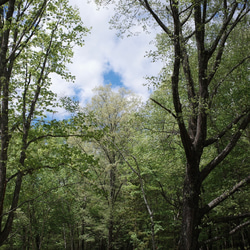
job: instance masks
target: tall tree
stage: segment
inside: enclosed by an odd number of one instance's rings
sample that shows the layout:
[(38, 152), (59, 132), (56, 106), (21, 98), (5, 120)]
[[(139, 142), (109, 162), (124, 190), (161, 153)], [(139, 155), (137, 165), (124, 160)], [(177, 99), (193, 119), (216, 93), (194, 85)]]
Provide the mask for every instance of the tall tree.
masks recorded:
[[(125, 183), (126, 173), (123, 166), (123, 160), (120, 153), (115, 146), (117, 145), (125, 149), (132, 134), (132, 129), (130, 125), (130, 119), (132, 118), (132, 114), (137, 110), (139, 104), (138, 97), (123, 88), (118, 89), (117, 92), (111, 88), (111, 84), (94, 89), (95, 93), (96, 93), (88, 104), (82, 109), (90, 118), (85, 120), (87, 125), (94, 125), (95, 129), (104, 130), (103, 136), (84, 143), (79, 144), (83, 151), (94, 155), (99, 159), (98, 166), (92, 166), (92, 170), (96, 179), (95, 184), (97, 193), (102, 194), (99, 204), (95, 205), (98, 209), (98, 217), (105, 217), (101, 220), (106, 222), (102, 227), (106, 225), (107, 249), (115, 249), (119, 241), (115, 236), (124, 227), (118, 217), (119, 215), (119, 211), (124, 211), (123, 205), (118, 202), (122, 200), (123, 187)], [(103, 204), (102, 208), (106, 207), (105, 211), (100, 211), (100, 204)], [(100, 195), (95, 196), (100, 197)]]
[[(72, 47), (74, 44), (83, 45), (82, 37), (88, 31), (83, 26), (78, 12), (73, 8), (69, 6), (67, 0), (62, 0), (52, 1), (46, 0), (40, 1), (36, 0), (22, 1), (22, 0), (0, 1), (0, 92), (1, 104), (0, 117), (1, 143), (0, 166), (0, 246), (6, 240), (10, 232), (13, 221), (15, 211), (17, 207), (22, 183), (23, 176), (35, 167), (31, 165), (28, 165), (26, 161), (28, 148), (36, 141), (47, 136), (46, 135), (32, 132), (32, 127), (40, 122), (47, 128), (49, 124), (43, 121), (44, 115), (53, 107), (55, 99), (55, 95), (48, 89), (51, 84), (50, 73), (56, 73), (69, 80), (73, 80), (72, 76), (67, 70), (65, 64), (71, 62), (70, 58), (73, 56)], [(14, 189), (12, 193), (12, 201), (8, 205), (5, 198), (8, 190), (14, 181)], [(9, 154), (10, 148), (16, 146), (18, 154), (16, 160), (10, 159)]]
[[(172, 100), (174, 106), (173, 111), (157, 103), (174, 117), (178, 125), (181, 139), (185, 154), (186, 161), (185, 180), (183, 186), (183, 201), (182, 224), (179, 245), (179, 249), (198, 249), (199, 228), (202, 218), (214, 208), (250, 180), (250, 176), (246, 176), (227, 192), (221, 195), (205, 205), (200, 205), (201, 188), (203, 183), (216, 168), (220, 167), (221, 163), (237, 145), (250, 121), (249, 103), (237, 106), (237, 111), (226, 124), (222, 123), (218, 132), (209, 133), (211, 125), (208, 120), (211, 116), (216, 117), (225, 115), (222, 109), (218, 115), (215, 103), (220, 100), (220, 94), (223, 88), (232, 84), (241, 88), (240, 83), (237, 79), (231, 79), (232, 74), (245, 67), (250, 57), (248, 50), (243, 53), (238, 53), (234, 61), (231, 61), (230, 68), (225, 72), (221, 70), (224, 66), (226, 56), (225, 52), (233, 49), (230, 38), (240, 25), (248, 25), (248, 19), (250, 8), (248, 0), (236, 1), (237, 0), (214, 1), (201, 0), (187, 1), (182, 0), (156, 1), (140, 0), (134, 1), (95, 1), (99, 3), (116, 3), (117, 8), (114, 23), (115, 27), (119, 21), (121, 30), (126, 31), (136, 19), (143, 23), (148, 19), (153, 19), (162, 30), (169, 42), (165, 46), (172, 48), (173, 54), (171, 76), (169, 81), (171, 85)], [(217, 154), (211, 156), (204, 165), (202, 161), (206, 149), (221, 141), (225, 139), (226, 143), (218, 150)], [(225, 95), (229, 105), (237, 102), (237, 98), (232, 95)], [(191, 64), (190, 56), (195, 48), (197, 57)], [(244, 45), (239, 41), (239, 46)], [(245, 96), (250, 93), (244, 93)]]

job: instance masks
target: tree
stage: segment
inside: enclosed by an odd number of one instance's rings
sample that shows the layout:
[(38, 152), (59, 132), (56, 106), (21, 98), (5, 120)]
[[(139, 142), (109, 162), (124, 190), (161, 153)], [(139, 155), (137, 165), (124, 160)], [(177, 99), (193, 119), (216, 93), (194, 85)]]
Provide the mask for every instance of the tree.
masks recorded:
[[(126, 168), (124, 168), (123, 158), (115, 146), (117, 145), (125, 150), (132, 135), (132, 127), (130, 121), (134, 112), (138, 109), (139, 102), (137, 97), (123, 88), (113, 91), (110, 84), (105, 86), (101, 86), (95, 89), (96, 94), (86, 106), (81, 109), (89, 118), (85, 119), (87, 126), (94, 125), (94, 129), (103, 130), (103, 136), (94, 138), (88, 142), (77, 142), (82, 151), (95, 156), (98, 160), (98, 164), (91, 167), (93, 182), (91, 190), (96, 192), (92, 196), (88, 195), (90, 204), (87, 203), (85, 211), (89, 210), (88, 213), (93, 218), (91, 227), (94, 228), (96, 223), (98, 233), (98, 238), (104, 238), (107, 243), (103, 245), (109, 249), (115, 249), (120, 243), (121, 238), (117, 239), (116, 235), (121, 233), (124, 227), (121, 214), (124, 214), (124, 192), (123, 188), (126, 183)], [(72, 140), (73, 145), (79, 140)]]
[[(179, 136), (177, 123), (173, 117), (161, 107), (150, 100), (144, 106), (140, 111), (138, 115), (141, 129), (140, 134), (135, 139), (137, 142), (137, 147), (134, 146), (133, 154), (137, 157), (137, 161), (140, 162), (148, 198), (151, 204), (154, 217), (158, 228), (157, 237), (157, 248), (166, 248), (173, 249), (177, 247), (179, 229), (180, 225), (182, 201), (182, 190), (181, 185), (184, 179), (184, 171), (185, 161), (183, 155), (184, 152)], [(171, 108), (170, 96), (167, 98), (163, 90), (167, 91), (166, 86), (162, 86), (152, 93), (150, 98), (153, 100), (157, 99), (164, 107)]]
[[(200, 205), (201, 191), (202, 185), (206, 180), (221, 164), (236, 146), (249, 125), (250, 119), (249, 104), (244, 102), (243, 105), (237, 105), (237, 112), (220, 124), (219, 131), (210, 131), (212, 126), (208, 120), (227, 117), (222, 109), (217, 113), (216, 103), (221, 101), (220, 95), (225, 93), (223, 89), (234, 84), (235, 88), (229, 88), (234, 94), (237, 87), (242, 87), (237, 79), (230, 78), (235, 72), (239, 72), (245, 68), (250, 57), (249, 50), (237, 54), (235, 61), (231, 61), (230, 65), (226, 72), (222, 70), (225, 64), (227, 51), (236, 50), (231, 41), (234, 32), (238, 32), (239, 26), (247, 27), (249, 21), (248, 16), (250, 10), (248, 1), (244, 0), (240, 1), (209, 1), (205, 0), (185, 1), (170, 0), (165, 2), (141, 0), (135, 1), (111, 1), (115, 3), (117, 8), (113, 23), (117, 28), (117, 21), (122, 32), (126, 31), (137, 19), (140, 23), (152, 18), (162, 30), (167, 40), (164, 49), (168, 46), (172, 49), (173, 56), (171, 64), (172, 68), (168, 82), (171, 86), (173, 109), (168, 109), (156, 100), (153, 100), (174, 117), (178, 125), (181, 140), (185, 153), (186, 162), (185, 179), (183, 185), (183, 201), (182, 224), (180, 235), (179, 249), (199, 249), (199, 226), (204, 216), (244, 185), (250, 180), (250, 176), (246, 176), (231, 189), (204, 205)], [(207, 149), (213, 147), (218, 142), (222, 147), (203, 164), (203, 158)], [(233, 95), (226, 95), (227, 104), (236, 104), (238, 97)], [(197, 57), (190, 61), (195, 49)], [(111, 2), (109, 1), (95, 1), (99, 3)], [(221, 140), (225, 140), (225, 144), (221, 144)], [(246, 80), (249, 76), (244, 74)], [(248, 96), (249, 92), (242, 95)], [(242, 45), (240, 40), (238, 46)]]
[[(33, 154), (46, 164), (44, 161), (48, 160), (48, 162), (52, 161), (49, 169), (43, 168), (34, 172), (23, 179), (22, 190), (20, 194), (19, 205), (15, 217), (11, 233), (15, 237), (9, 237), (6, 242), (2, 245), (2, 249), (26, 249), (30, 248), (37, 249), (58, 249), (56, 248), (78, 249), (79, 241), (79, 231), (81, 228), (81, 219), (80, 214), (81, 203), (79, 202), (77, 190), (84, 180), (83, 176), (87, 167), (86, 160), (86, 156), (82, 154), (75, 148), (71, 146), (71, 150), (67, 150), (68, 144), (65, 149), (65, 143), (61, 143), (65, 139), (59, 138), (55, 138), (53, 144), (51, 141), (47, 147), (48, 151), (38, 143), (37, 147), (33, 148)], [(58, 166), (59, 157), (64, 164), (63, 168)], [(46, 160), (41, 155), (47, 155)]]
[[(41, 1), (33, 0), (26, 1), (18, 0), (10, 0), (8, 1), (0, 1), (0, 39), (1, 43), (0, 52), (0, 84), (1, 106), (0, 116), (1, 144), (0, 167), (0, 246), (7, 239), (12, 227), (14, 217), (14, 213), (17, 207), (22, 183), (23, 176), (42, 166), (37, 166), (29, 165), (27, 158), (27, 151), (35, 142), (46, 137), (66, 135), (65, 122), (61, 123), (60, 129), (55, 127), (58, 123), (45, 120), (46, 115), (55, 105), (55, 94), (48, 89), (51, 84), (51, 73), (56, 73), (68, 80), (73, 80), (73, 78), (66, 68), (65, 64), (71, 62), (72, 53), (72, 46), (75, 44), (82, 46), (83, 42), (82, 37), (88, 31), (83, 26), (78, 13), (75, 9), (69, 6), (67, 0), (49, 1), (45, 0)], [(12, 191), (12, 199), (8, 205), (6, 198), (6, 194)], [(8, 156), (12, 148), (16, 148), (14, 158)], [(39, 124), (48, 130), (39, 129)], [(45, 131), (49, 133), (44, 134)]]

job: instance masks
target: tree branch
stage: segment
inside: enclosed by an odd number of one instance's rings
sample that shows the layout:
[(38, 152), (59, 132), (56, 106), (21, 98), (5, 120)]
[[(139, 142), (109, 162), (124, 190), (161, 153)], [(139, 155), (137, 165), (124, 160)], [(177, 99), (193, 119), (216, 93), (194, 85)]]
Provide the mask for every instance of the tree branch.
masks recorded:
[(36, 200), (42, 196), (47, 194), (48, 193), (49, 193), (54, 190), (56, 190), (60, 188), (64, 188), (65, 187), (74, 185), (82, 183), (80, 180), (79, 182), (64, 184), (62, 187), (61, 185), (59, 186), (53, 187), (43, 192), (37, 196), (28, 200), (25, 201), (21, 203), (17, 206), (13, 208), (7, 212), (1, 215), (0, 216), (1, 217), (2, 217), (11, 213), (15, 212), (18, 208), (22, 206), (26, 203)]
[(247, 183), (250, 183), (250, 175), (244, 179), (242, 180), (238, 183), (229, 191), (224, 192), (223, 194), (213, 200), (201, 209), (201, 216), (204, 216), (206, 214), (215, 207), (217, 206), (226, 199), (234, 193), (241, 187)]
[(222, 239), (229, 238), (227, 237), (232, 235), (242, 228), (245, 227), (250, 224), (250, 220), (248, 221), (247, 221), (237, 226), (227, 233), (226, 235), (222, 236), (217, 236), (213, 238), (207, 240), (201, 243), (201, 245), (204, 244), (209, 244), (209, 243), (217, 241)]
[[(54, 168), (48, 165), (44, 166), (41, 166), (37, 168), (31, 168), (25, 169), (21, 171), (23, 176), (27, 175), (32, 173), (33, 171), (38, 170), (45, 168), (54, 169)], [(6, 181), (7, 182), (8, 182), (12, 179), (16, 177), (18, 174), (20, 172), (17, 172), (17, 173), (14, 174), (9, 177)], [(57, 165), (60, 166), (64, 165), (64, 163), (63, 163), (59, 164)]]
[[(217, 47), (213, 48), (214, 44), (209, 51), (209, 57), (211, 57), (216, 49), (218, 49), (218, 51), (213, 65), (212, 70), (208, 76), (208, 84), (210, 83), (218, 69), (220, 64), (224, 49), (226, 41), (228, 37), (232, 31), (235, 27), (246, 14), (247, 12), (248, 14), (249, 10), (246, 11), (246, 13), (242, 14), (246, 7), (246, 2), (244, 5), (234, 21), (228, 30), (227, 29), (228, 26), (234, 15), (238, 4), (236, 2), (235, 5), (232, 10), (232, 11), (224, 23), (225, 26), (223, 31), (223, 27), (221, 31), (222, 32), (219, 37), (219, 40), (215, 43)], [(219, 47), (218, 45), (219, 43)]]
[[(189, 19), (192, 14), (193, 10), (192, 8), (189, 13), (185, 19), (181, 22), (181, 26), (183, 26)], [(181, 12), (178, 14), (181, 15)], [(193, 6), (192, 4), (191, 8)]]
[(45, 135), (43, 135), (35, 138), (31, 140), (27, 143), (27, 147), (32, 143), (38, 140), (50, 137), (53, 138), (61, 138), (76, 137), (84, 137), (87, 135), (77, 134), (68, 134), (62, 135), (64, 134), (59, 135), (47, 134)]
[[(44, 1), (40, 9), (36, 12), (36, 16), (34, 17), (32, 22), (29, 26), (25, 27), (21, 35), (20, 33), (19, 38), (18, 40), (13, 47), (8, 58), (8, 60), (11, 58), (13, 58), (13, 60), (20, 55), (22, 51), (33, 36), (35, 32), (38, 28), (38, 25), (42, 19), (46, 6), (47, 2), (47, 0), (44, 0)], [(27, 37), (28, 32), (30, 32), (31, 30), (31, 32)], [(23, 39), (25, 37), (26, 35), (26, 38), (24, 42)], [(15, 52), (19, 49), (18, 53)], [(24, 13), (23, 11), (22, 15)]]
[(232, 68), (228, 71), (228, 72), (224, 77), (224, 78), (220, 80), (220, 81), (214, 89), (210, 96), (211, 98), (211, 100), (209, 104), (210, 108), (211, 106), (211, 105), (213, 98), (217, 93), (218, 90), (221, 85), (231, 73), (244, 63), (246, 60), (250, 59), (250, 56), (248, 55), (239, 62)]
[(212, 218), (208, 221), (212, 221), (214, 223), (224, 223), (222, 222), (229, 223), (227, 222), (241, 219), (249, 218), (250, 217), (250, 213), (246, 213), (237, 215), (229, 216), (228, 216), (216, 218)]
[(153, 211), (152, 211), (147, 198), (143, 183), (143, 178), (142, 178), (138, 162), (137, 161), (136, 156), (135, 158), (132, 154), (131, 156), (135, 162), (137, 169), (136, 171), (132, 166), (127, 160), (119, 148), (115, 143), (111, 142), (115, 147), (119, 153), (122, 157), (123, 159), (132, 171), (136, 174), (139, 179), (141, 191), (142, 191), (143, 199), (145, 204), (150, 218), (151, 224), (152, 245), (152, 246), (154, 250), (156, 249), (155, 244), (155, 238), (154, 225), (155, 227), (154, 218)]
[(227, 27), (232, 19), (236, 10), (238, 4), (239, 3), (235, 2), (233, 7), (228, 17), (224, 22), (223, 25), (220, 30), (219, 33), (213, 43), (208, 52), (209, 56), (211, 57), (214, 52), (216, 49), (220, 40), (221, 40), (222, 35), (223, 35), (227, 28)]
[(174, 37), (174, 36), (170, 29), (168, 28), (167, 27), (161, 20), (158, 16), (152, 9), (148, 1), (146, 0), (139, 0), (139, 1), (144, 7), (145, 8), (146, 8), (153, 17), (155, 20), (163, 30), (173, 41)]
[(0, 0), (0, 6), (1, 6), (7, 3), (9, 0)]
[(231, 123), (227, 125), (225, 129), (220, 132), (220, 133), (213, 137), (206, 140), (204, 146), (205, 147), (206, 147), (214, 143), (220, 139), (225, 135), (228, 130), (229, 130), (240, 121), (240, 119), (244, 117), (247, 111), (244, 111), (243, 113), (234, 119)]
[(248, 113), (241, 123), (239, 127), (237, 132), (233, 135), (230, 141), (221, 153), (219, 154), (210, 162), (201, 170), (201, 174), (200, 177), (201, 182), (205, 180), (205, 179), (214, 168), (221, 162), (225, 159), (225, 158), (232, 150), (236, 145), (241, 136), (243, 132), (247, 127), (250, 122), (250, 113), (248, 110)]
[(152, 98), (149, 99), (151, 100), (156, 104), (165, 110), (169, 113), (176, 119), (177, 119), (176, 115), (169, 109), (164, 106), (154, 99)]

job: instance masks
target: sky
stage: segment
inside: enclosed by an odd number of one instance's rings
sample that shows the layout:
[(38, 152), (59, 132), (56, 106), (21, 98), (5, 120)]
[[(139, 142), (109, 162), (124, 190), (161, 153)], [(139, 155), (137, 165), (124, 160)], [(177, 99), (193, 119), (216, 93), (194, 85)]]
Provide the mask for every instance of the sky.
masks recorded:
[(83, 105), (90, 100), (93, 95), (92, 91), (95, 87), (111, 83), (114, 88), (121, 86), (126, 88), (141, 96), (144, 101), (149, 97), (148, 87), (143, 85), (147, 82), (145, 78), (147, 76), (157, 75), (162, 67), (161, 62), (153, 63), (150, 58), (145, 57), (147, 51), (154, 49), (154, 45), (149, 42), (154, 39), (156, 34), (153, 32), (149, 34), (143, 32), (136, 36), (117, 38), (117, 30), (110, 30), (109, 21), (114, 13), (113, 7), (107, 8), (102, 8), (98, 9), (94, 2), (87, 3), (87, 0), (69, 0), (70, 4), (79, 8), (80, 14), (83, 22), (86, 27), (91, 28), (91, 32), (85, 37), (85, 45), (82, 47), (74, 47), (74, 54), (73, 63), (67, 67), (76, 78), (74, 83), (67, 82), (53, 75), (51, 88), (59, 97), (66, 96), (74, 97), (79, 100), (81, 105)]

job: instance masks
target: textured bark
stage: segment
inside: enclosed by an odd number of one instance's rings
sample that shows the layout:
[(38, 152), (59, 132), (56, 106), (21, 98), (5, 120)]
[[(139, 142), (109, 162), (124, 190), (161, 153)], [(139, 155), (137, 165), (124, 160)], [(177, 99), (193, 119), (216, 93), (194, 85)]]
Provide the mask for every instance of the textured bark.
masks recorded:
[(198, 239), (199, 235), (198, 226), (200, 223), (199, 208), (199, 204), (200, 188), (201, 184), (199, 178), (199, 162), (192, 161), (194, 162), (187, 163), (185, 179), (183, 191), (183, 204), (182, 225), (179, 245), (179, 249), (183, 250), (186, 249), (197, 249), (198, 245)]
[[(196, 0), (184, 11), (189, 11), (185, 20), (181, 20), (180, 2), (176, 0), (170, 0), (169, 3), (171, 10), (167, 9), (172, 19), (173, 26), (171, 28), (161, 20), (148, 1), (143, 1), (138, 1), (143, 5), (162, 29), (169, 37), (173, 43), (174, 49), (174, 57), (172, 77), (172, 94), (175, 113), (154, 100), (156, 104), (163, 108), (175, 118), (178, 124), (182, 143), (185, 151), (186, 161), (186, 167), (185, 180), (183, 188), (183, 217), (179, 245), (179, 249), (186, 250), (188, 249), (193, 250), (198, 249), (199, 227), (202, 217), (211, 209), (202, 210), (199, 206), (201, 184), (214, 168), (216, 168), (226, 157), (236, 145), (242, 134), (250, 122), (249, 114), (249, 110), (242, 111), (236, 118), (215, 137), (207, 139), (207, 108), (211, 106), (212, 101), (209, 96), (209, 86), (219, 68), (227, 39), (232, 31), (240, 21), (249, 11), (246, 7), (246, 2), (240, 6), (241, 10), (236, 12), (239, 5), (236, 1), (230, 5), (230, 9), (227, 9), (229, 5), (224, 1), (225, 5), (224, 18), (222, 22), (217, 35), (210, 45), (205, 45), (206, 33), (207, 13), (209, 6), (209, 2)], [(209, 163), (200, 171), (200, 161), (204, 148), (214, 143), (221, 138), (231, 129), (233, 125), (238, 125), (238, 129), (232, 136), (226, 147)], [(182, 66), (187, 86), (187, 91), (189, 106), (192, 112), (187, 122), (188, 126), (185, 124), (179, 90), (180, 70)], [(184, 43), (195, 34), (195, 41), (198, 57), (197, 63), (198, 75), (198, 81), (194, 80), (192, 75), (187, 48)], [(183, 37), (182, 30), (183, 24), (192, 17), (195, 25), (195, 31), (186, 37)], [(231, 73), (244, 62), (249, 58), (247, 56), (232, 68)], [(205, 207), (212, 209), (212, 205), (216, 206), (220, 203), (215, 201)], [(214, 98), (221, 83), (221, 81), (212, 93), (212, 97)], [(212, 60), (210, 72), (208, 69), (209, 62), (213, 56), (217, 60)], [(219, 198), (224, 199), (226, 195), (222, 194)], [(236, 190), (235, 186), (232, 190)], [(170, 29), (173, 28), (173, 33)]]
[[(0, 119), (1, 141), (0, 168), (0, 246), (8, 235), (11, 228), (10, 225), (13, 220), (13, 212), (10, 213), (7, 220), (6, 226), (3, 228), (2, 222), (3, 216), (3, 211), (5, 194), (7, 182), (6, 171), (6, 167), (8, 156), (8, 149), (10, 137), (9, 132), (9, 123), (8, 119), (9, 115), (9, 84), (11, 68), (9, 68), (7, 57), (8, 46), (9, 40), (10, 30), (6, 28), (1, 34), (0, 40), (1, 44), (0, 51), (0, 86), (1, 104)], [(11, 23), (12, 18), (14, 11), (15, 0), (11, 0), (13, 1), (9, 1), (8, 10), (6, 14), (6, 19)], [(4, 12), (2, 8), (0, 8), (1, 13), (0, 22), (1, 30), (4, 26), (3, 19), (4, 21)], [(16, 193), (13, 198), (14, 203), (18, 197), (18, 193)], [(19, 180), (17, 178), (17, 184), (19, 184)], [(18, 186), (16, 190), (18, 191)]]

